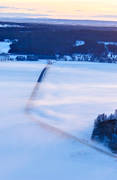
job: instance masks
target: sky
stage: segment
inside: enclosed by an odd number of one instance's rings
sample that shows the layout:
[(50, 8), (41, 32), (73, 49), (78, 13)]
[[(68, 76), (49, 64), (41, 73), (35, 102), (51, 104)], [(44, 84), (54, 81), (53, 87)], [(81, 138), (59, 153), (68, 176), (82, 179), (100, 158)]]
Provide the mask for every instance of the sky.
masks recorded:
[(0, 18), (2, 19), (3, 17), (8, 18), (6, 17), (15, 18), (47, 18), (62, 19), (66, 19), (85, 20), (97, 20), (116, 21), (117, 19), (117, 0), (0, 0)]

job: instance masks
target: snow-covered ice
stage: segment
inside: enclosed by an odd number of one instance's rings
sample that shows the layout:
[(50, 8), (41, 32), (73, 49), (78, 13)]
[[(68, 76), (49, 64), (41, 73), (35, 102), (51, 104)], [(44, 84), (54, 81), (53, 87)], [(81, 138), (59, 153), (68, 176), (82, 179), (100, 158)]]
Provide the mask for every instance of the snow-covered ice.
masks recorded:
[[(84, 180), (117, 180), (117, 161), (103, 154), (101, 154), (81, 144), (74, 142), (70, 139), (66, 139), (44, 129), (41, 129), (37, 122), (32, 121), (25, 115), (24, 110), (26, 104), (41, 71), (45, 65), (43, 62), (0, 62), (0, 140), (0, 179), (9, 180), (33, 180), (56, 180), (79, 180), (77, 179)], [(108, 64), (69, 62), (58, 62), (50, 68), (44, 81), (40, 88), (40, 91), (34, 103), (34, 113), (42, 120), (54, 126), (56, 126), (66, 131), (79, 137), (83, 137), (89, 141), (92, 130), (94, 121), (98, 114), (106, 112), (108, 114), (112, 113), (116, 108), (117, 84), (117, 65), (113, 64)]]

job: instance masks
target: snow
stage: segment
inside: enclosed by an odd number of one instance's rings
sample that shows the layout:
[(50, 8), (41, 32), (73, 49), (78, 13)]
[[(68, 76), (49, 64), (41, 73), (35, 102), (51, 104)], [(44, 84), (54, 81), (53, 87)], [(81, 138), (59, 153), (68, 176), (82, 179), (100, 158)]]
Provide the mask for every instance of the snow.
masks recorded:
[(64, 55), (63, 58), (63, 60), (68, 61), (72, 61), (72, 57), (68, 55)]
[[(31, 179), (38, 180), (38, 179), (45, 180), (72, 180), (70, 179), (79, 180), (94, 180), (117, 180), (117, 175), (116, 171), (117, 167), (117, 161), (86, 146), (79, 143), (58, 135), (53, 132), (41, 128), (37, 122), (33, 121), (23, 112), (28, 99), (29, 98), (38, 77), (46, 62), (42, 61), (40, 62), (0, 62), (0, 85), (1, 89), (0, 94), (0, 168), (0, 179), (9, 180), (33, 180)], [(89, 140), (93, 128), (94, 120), (98, 114), (103, 113), (110, 114), (116, 109), (117, 75), (117, 65), (113, 64), (107, 64), (76, 62), (57, 62), (50, 68), (46, 77), (37, 94), (37, 98), (34, 103), (34, 107), (33, 114), (38, 117), (39, 121), (42, 120), (71, 134), (74, 134), (79, 137)]]
[(10, 41), (6, 40), (4, 41), (0, 41), (0, 54), (3, 53), (8, 53), (10, 49), (10, 45), (13, 43)]
[(98, 44), (103, 44), (107, 46), (108, 45), (113, 45), (117, 46), (117, 42), (109, 42), (103, 41), (99, 41)]
[(24, 26), (13, 24), (0, 24), (0, 28), (20, 28), (24, 27)]
[(80, 54), (73, 54), (72, 56), (75, 62), (76, 61), (91, 61), (93, 57), (92, 54), (82, 54), (78, 53)]
[(80, 46), (85, 45), (85, 41), (81, 41), (77, 40), (75, 44), (75, 46), (78, 46), (76, 47)]

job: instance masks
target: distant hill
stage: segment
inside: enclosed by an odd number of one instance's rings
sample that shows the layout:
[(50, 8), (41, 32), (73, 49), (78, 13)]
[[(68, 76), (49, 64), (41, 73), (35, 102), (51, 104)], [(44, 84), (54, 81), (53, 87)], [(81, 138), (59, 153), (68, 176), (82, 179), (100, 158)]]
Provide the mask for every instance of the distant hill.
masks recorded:
[[(71, 56), (74, 54), (91, 54), (95, 57), (106, 57), (108, 52), (110, 52), (114, 54), (117, 54), (117, 28), (115, 27), (97, 27), (89, 26), (71, 25), (49, 24), (26, 23), (19, 23), (1, 22), (0, 25), (0, 41), (3, 41), (4, 39), (8, 39), (12, 40), (17, 39), (11, 46), (9, 53), (24, 54), (32, 54), (39, 55), (43, 57), (52, 56), (53, 58), (58, 54), (61, 56), (65, 55), (69, 55)], [(104, 43), (97, 43), (100, 42), (113, 42), (107, 45), (106, 47)], [(77, 45), (76, 41), (77, 42), (84, 42), (83, 44)]]

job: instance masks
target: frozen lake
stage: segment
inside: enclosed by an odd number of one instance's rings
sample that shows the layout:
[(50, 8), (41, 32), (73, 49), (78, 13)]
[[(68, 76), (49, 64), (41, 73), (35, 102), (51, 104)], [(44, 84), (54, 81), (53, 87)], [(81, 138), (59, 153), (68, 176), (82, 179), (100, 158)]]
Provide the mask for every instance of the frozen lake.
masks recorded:
[[(61, 137), (51, 132), (41, 128), (38, 124), (27, 117), (24, 112), (24, 109), (40, 73), (45, 66), (45, 63), (39, 62), (0, 62), (0, 116), (1, 114), (0, 123), (0, 170), (1, 168), (0, 178), (6, 180), (33, 180), (31, 179), (38, 180), (38, 179), (45, 180), (79, 180), (91, 179), (102, 180), (117, 180), (117, 175), (116, 171), (117, 167), (117, 161), (94, 150), (79, 143), (73, 142), (72, 140)], [(111, 64), (87, 63), (69, 62), (58, 62), (50, 68), (37, 96), (37, 98), (34, 103), (34, 111), (33, 113), (37, 115), (39, 119), (76, 136), (90, 140), (90, 136), (92, 132), (94, 120), (98, 114), (103, 113), (111, 114), (116, 109), (117, 93), (117, 64)]]

